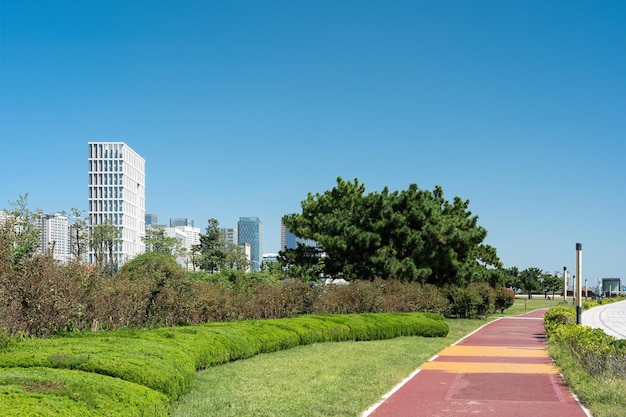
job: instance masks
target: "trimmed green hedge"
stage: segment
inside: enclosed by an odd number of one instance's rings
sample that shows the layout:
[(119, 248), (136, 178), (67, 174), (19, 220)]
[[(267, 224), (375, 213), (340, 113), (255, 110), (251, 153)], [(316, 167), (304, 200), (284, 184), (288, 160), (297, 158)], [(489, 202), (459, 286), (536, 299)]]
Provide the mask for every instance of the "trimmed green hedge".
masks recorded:
[(157, 416), (168, 416), (169, 399), (163, 394), (143, 386), (116, 378), (101, 375), (70, 370), (42, 368), (0, 368), (0, 416), (79, 416), (83, 417), (98, 416)]
[[(222, 323), (212, 323), (196, 326), (83, 334), (47, 339), (28, 339), (18, 342), (12, 342), (0, 350), (0, 404), (15, 404), (23, 400), (24, 407), (7, 407), (5, 416), (46, 415), (126, 415), (107, 403), (119, 404), (121, 410), (127, 408), (132, 415), (167, 415), (167, 403), (175, 400), (188, 391), (195, 378), (196, 370), (222, 363), (310, 343), (334, 341), (385, 339), (409, 335), (431, 337), (445, 337), (449, 329), (443, 317), (429, 313), (372, 313), (357, 315), (310, 315), (293, 318)], [(107, 380), (112, 386), (106, 390), (102, 400), (95, 401), (89, 392), (102, 385), (107, 385)], [(138, 389), (124, 388), (126, 397), (120, 395), (116, 384), (127, 384)], [(29, 386), (39, 387), (35, 392), (29, 391)], [(30, 368), (19, 370), (27, 374), (20, 374), (15, 368)]]

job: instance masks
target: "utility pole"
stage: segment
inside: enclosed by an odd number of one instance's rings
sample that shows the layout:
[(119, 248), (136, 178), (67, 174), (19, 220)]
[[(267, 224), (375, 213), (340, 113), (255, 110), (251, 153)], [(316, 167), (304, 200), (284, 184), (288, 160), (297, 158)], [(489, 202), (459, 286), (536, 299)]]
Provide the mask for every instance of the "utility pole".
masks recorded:
[(567, 292), (568, 280), (567, 273), (567, 269), (564, 265), (563, 270), (563, 299), (566, 304), (567, 302)]
[(577, 324), (581, 325), (582, 304), (581, 300), (582, 294), (581, 284), (582, 280), (582, 243), (576, 243), (576, 319)]

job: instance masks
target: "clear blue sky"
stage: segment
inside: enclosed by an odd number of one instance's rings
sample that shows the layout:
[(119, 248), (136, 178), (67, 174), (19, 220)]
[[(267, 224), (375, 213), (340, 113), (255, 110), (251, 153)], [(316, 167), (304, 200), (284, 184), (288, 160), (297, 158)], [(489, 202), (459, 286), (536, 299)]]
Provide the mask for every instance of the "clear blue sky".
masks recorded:
[(505, 266), (538, 267), (550, 272), (575, 268), (575, 242), (583, 243), (583, 275), (593, 285), (602, 277), (626, 277), (626, 1), (532, 1), (482, 0), (392, 1), (240, 1), (5, 1), (0, 9), (0, 208), (28, 192), (30, 207), (50, 212), (87, 207), (87, 141), (124, 141), (146, 159), (147, 183), (146, 210), (166, 222), (172, 217), (191, 217), (203, 231), (209, 218), (217, 218), (223, 227), (236, 227), (239, 216), (258, 216), (264, 220), (265, 252), (278, 251), (280, 216), (297, 211), (308, 192), (322, 192), (333, 187), (337, 176), (362, 181), (369, 191), (406, 189), (411, 182), (429, 190), (440, 184), (449, 200), (457, 195), (470, 200), (470, 209), (489, 232), (487, 243), (496, 247)]

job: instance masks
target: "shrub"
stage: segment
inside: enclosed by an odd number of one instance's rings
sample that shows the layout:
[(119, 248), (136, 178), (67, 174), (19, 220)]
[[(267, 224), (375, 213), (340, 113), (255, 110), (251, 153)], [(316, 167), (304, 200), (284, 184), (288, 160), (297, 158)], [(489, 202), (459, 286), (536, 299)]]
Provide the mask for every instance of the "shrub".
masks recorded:
[(550, 337), (554, 330), (560, 326), (565, 325), (570, 325), (576, 323), (576, 312), (572, 306), (563, 306), (552, 307), (544, 316), (544, 326), (546, 330), (548, 337)]
[(503, 313), (505, 309), (509, 308), (514, 305), (515, 299), (515, 295), (513, 291), (507, 288), (500, 288), (495, 291), (494, 309)]
[(169, 416), (169, 399), (163, 394), (140, 385), (102, 375), (92, 374), (77, 371), (45, 368), (2, 368), (0, 372), (0, 389), (2, 400), (0, 404), (0, 415), (7, 417), (27, 417), (41, 415), (101, 416), (106, 415), (123, 417), (140, 416)]
[(443, 290), (449, 300), (449, 305), (444, 314), (449, 317), (462, 318), (470, 318), (478, 316), (483, 316), (492, 310), (494, 297), (492, 289), (485, 283), (476, 283), (465, 287), (448, 287)]
[(626, 377), (626, 340), (618, 339), (605, 333), (600, 329), (574, 324), (564, 324), (556, 327), (552, 329), (550, 337), (550, 343), (566, 346), (576, 360), (580, 362), (587, 372), (593, 375), (600, 375), (609, 374), (624, 378)]

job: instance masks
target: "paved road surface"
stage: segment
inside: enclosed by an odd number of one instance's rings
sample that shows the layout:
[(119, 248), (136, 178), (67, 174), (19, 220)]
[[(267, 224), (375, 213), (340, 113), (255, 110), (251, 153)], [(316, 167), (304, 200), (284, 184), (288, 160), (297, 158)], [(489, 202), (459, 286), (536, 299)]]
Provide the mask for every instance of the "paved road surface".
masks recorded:
[(542, 309), (519, 316), (502, 318), (489, 323), (456, 344), (445, 349), (431, 361), (425, 363), (416, 372), (384, 398), (381, 402), (363, 413), (362, 417), (562, 417), (589, 417), (588, 412), (581, 407), (577, 400), (566, 386), (557, 368), (553, 366), (546, 349), (543, 315), (548, 309)]
[(626, 301), (619, 302), (601, 305), (585, 311), (581, 314), (581, 320), (583, 325), (603, 329), (608, 334), (621, 339), (626, 339)]

